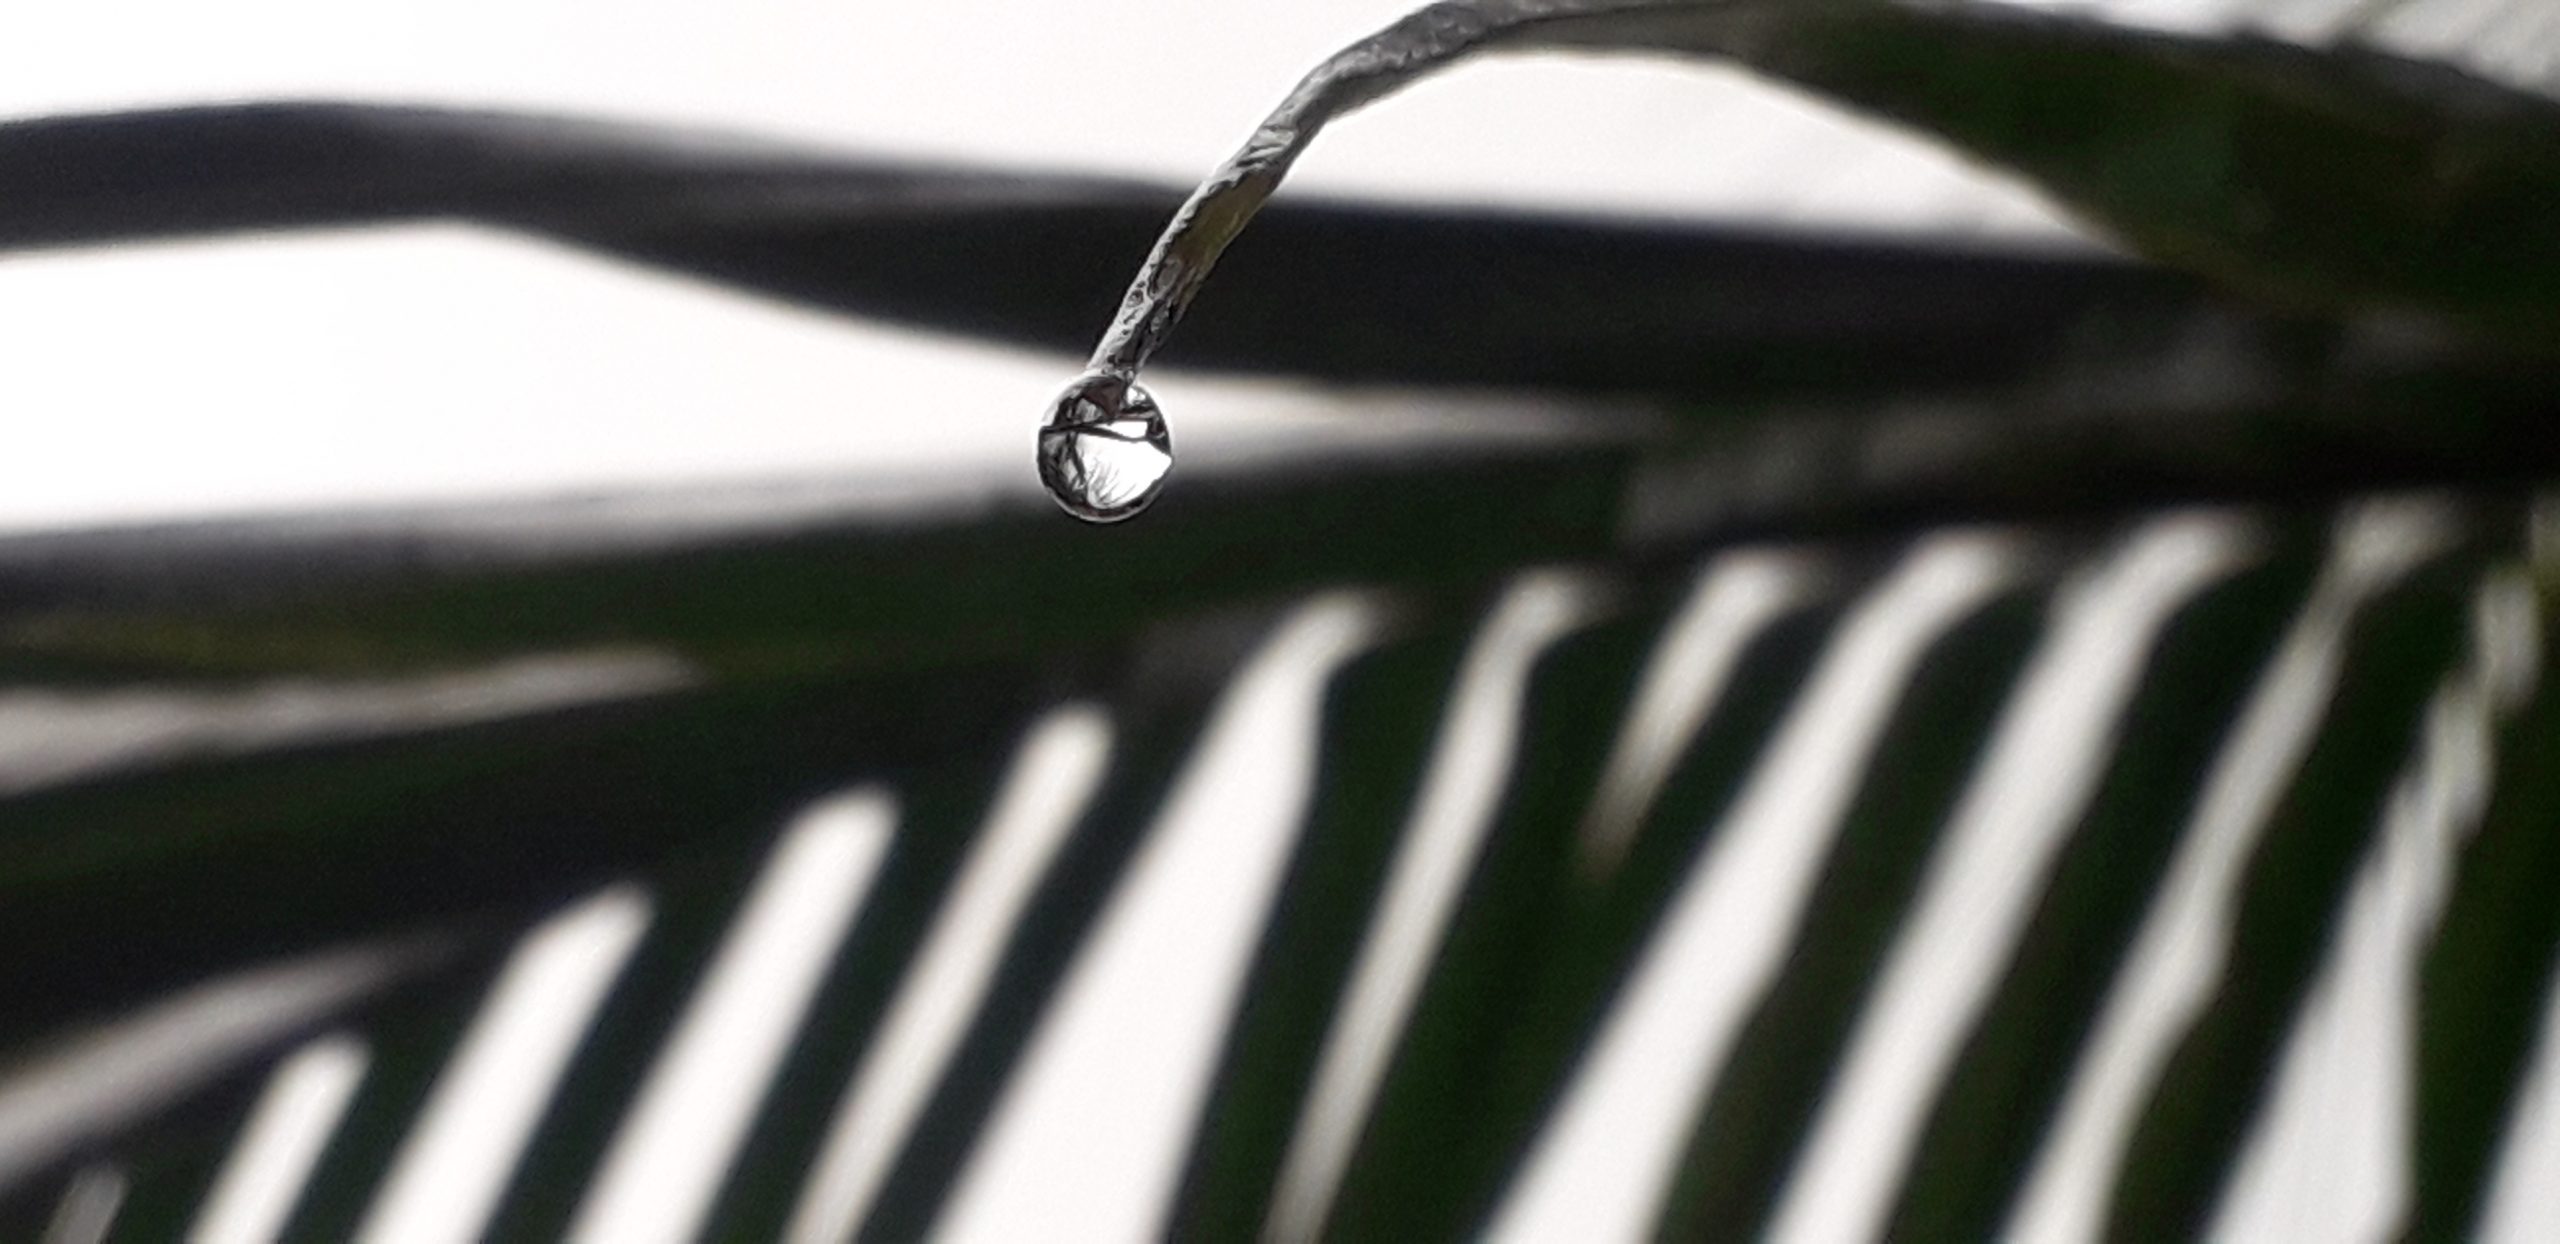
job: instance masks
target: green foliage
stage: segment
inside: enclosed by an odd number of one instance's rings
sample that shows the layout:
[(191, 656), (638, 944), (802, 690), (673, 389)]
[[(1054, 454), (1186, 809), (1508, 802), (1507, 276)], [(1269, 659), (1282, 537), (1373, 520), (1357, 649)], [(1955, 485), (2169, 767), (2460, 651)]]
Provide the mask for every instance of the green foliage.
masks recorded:
[[(1889, 1220), (1898, 1235), (1969, 1238), (1996, 1233), (2229, 725), (2316, 570), (2320, 530), (2342, 496), (2411, 485), (2446, 493), (2468, 543), (2361, 616), (2319, 741), (2248, 867), (2230, 973), (2145, 1110), (2110, 1222), (2130, 1237), (2192, 1235), (2221, 1185), (2434, 691), (2468, 642), (2465, 609), (2482, 577), (2523, 560), (2519, 498), (2560, 470), (2545, 437), (2560, 291), (2560, 126), (2552, 102), (2384, 53), (2150, 32), (1978, 4), (1842, 0), (1443, 4), (1328, 63), (1283, 113), (1301, 147), (1330, 116), (1475, 50), (1552, 47), (1731, 59), (2014, 171), (2149, 257), (2211, 278), (2248, 308), (2148, 285), (2108, 311), (2128, 336), (2230, 332), (2251, 383), (2189, 403), (2093, 381), (2067, 349), (2015, 349), (1915, 410), (1926, 340), (1855, 385), (1760, 386), (1743, 402), (1684, 372), (1682, 432), (1189, 479), (1143, 524), (1093, 532), (1020, 507), (549, 543), (576, 511), (528, 512), (516, 542), (415, 523), (35, 538), (0, 547), (0, 679), (75, 699), (131, 691), (201, 698), (385, 683), (549, 654), (644, 651), (678, 662), (692, 681), (642, 697), (526, 716), (137, 759), (80, 780), (0, 793), (0, 1045), (20, 1059), (192, 981), (291, 952), (396, 930), (442, 928), (470, 949), (407, 991), (346, 1018), (375, 1037), (376, 1067), (295, 1228), (314, 1239), (348, 1232), (514, 934), (603, 882), (639, 877), (661, 919), (527, 1158), (497, 1229), (520, 1239), (556, 1235), (779, 821), (811, 797), (863, 780), (903, 795), (900, 844), (717, 1214), (732, 1239), (775, 1231), (842, 1084), (959, 866), (1021, 725), (1063, 700), (1102, 702), (1121, 730), (1112, 776), (1006, 952), (997, 992), (960, 1051), (872, 1225), (890, 1237), (923, 1231), (1241, 654), (1293, 599), (1349, 583), (1390, 599), (1395, 633), (1330, 688), (1320, 786), (1168, 1219), (1187, 1237), (1255, 1234), (1317, 1053), (1483, 604), (1519, 571), (1568, 563), (1609, 583), (1613, 613), (1540, 662), (1495, 828), (1380, 1098), (1333, 1225), (1346, 1238), (1457, 1238), (1482, 1226), (1679, 885), (1822, 658), (1844, 609), (1918, 533), (1955, 522), (2026, 530), (2035, 555), (2011, 592), (1938, 642), (1898, 701), (1777, 987), (1761, 1002), (1697, 1120), (1666, 1231), (1723, 1238), (1763, 1225), (2061, 576), (2138, 519), (2199, 498), (2238, 501), (2271, 552), (2176, 615), (1998, 987), (1940, 1087)], [(2420, 994), (2415, 1234), (2467, 1229), (2560, 941), (2548, 901), (2555, 696), (2501, 724), (2496, 796), (2460, 859)], [(1574, 832), (1647, 654), (1702, 558), (1753, 540), (1815, 549), (1829, 587), (1761, 636), (1609, 879), (1576, 871)], [(833, 234), (793, 251), (750, 201), (701, 217), (632, 216), (635, 190), (542, 210), (505, 178), (453, 196), (464, 209), (643, 258), (790, 287), (813, 254), (862, 279)], [(247, 1066), (108, 1148), (137, 1178), (125, 1231), (175, 1235), (246, 1101)], [(1529, 301), (1439, 323), (1429, 364), (1572, 348), (1568, 323)], [(1401, 348), (1362, 311), (1310, 350), (1239, 356), (1356, 376)], [(1649, 290), (1716, 277), (1730, 250), (1680, 265), (1621, 263), (1609, 289), (1664, 316), (1699, 311)], [(1353, 287), (1395, 256), (1311, 227), (1301, 262)], [(2367, 356), (2374, 311), (2434, 324), (2412, 355)], [(1849, 326), (1796, 343), (1821, 379), (1876, 338)], [(1749, 365), (1751, 324), (1701, 315), (1696, 350)], [(1117, 257), (1126, 232), (1047, 216), (1059, 245)], [(1500, 237), (1588, 245), (1578, 226), (1513, 222)], [(1213, 259), (1259, 202), (1207, 217)], [(983, 254), (956, 214), (931, 256)], [(365, 163), (330, 210), (393, 210), (365, 200)], [(1860, 250), (1827, 256), (1855, 273), (1908, 260)], [(62, 228), (58, 201), (0, 238)], [(41, 1212), (24, 1186), (0, 1234)], [(2095, 262), (2069, 276), (2133, 280)]]

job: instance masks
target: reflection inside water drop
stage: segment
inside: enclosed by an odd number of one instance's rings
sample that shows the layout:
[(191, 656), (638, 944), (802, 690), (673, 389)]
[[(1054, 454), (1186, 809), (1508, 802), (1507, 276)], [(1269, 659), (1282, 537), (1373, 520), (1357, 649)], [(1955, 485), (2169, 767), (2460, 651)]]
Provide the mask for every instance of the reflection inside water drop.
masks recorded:
[(1134, 516), (1154, 501), (1174, 463), (1167, 426), (1151, 393), (1125, 377), (1096, 371), (1079, 377), (1056, 400), (1039, 436), (1038, 465), (1042, 481), (1055, 500), (1072, 515), (1090, 522), (1115, 522)]

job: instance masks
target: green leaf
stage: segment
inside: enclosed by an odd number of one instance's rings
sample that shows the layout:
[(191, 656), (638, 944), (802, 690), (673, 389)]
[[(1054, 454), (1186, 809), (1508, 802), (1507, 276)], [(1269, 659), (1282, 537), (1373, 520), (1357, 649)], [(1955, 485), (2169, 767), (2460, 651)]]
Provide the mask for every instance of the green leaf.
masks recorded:
[(1668, 53), (1729, 61), (1942, 140), (1985, 162), (2017, 173), (2140, 252), (2279, 303), (2334, 314), (2388, 311), (2417, 315), (2456, 333), (2547, 356), (2560, 332), (2560, 238), (2547, 226), (2560, 215), (2560, 102), (2511, 90), (2443, 66), (2367, 50), (2321, 50), (2245, 35), (2198, 36), (2129, 29), (2094, 18), (1958, 0), (1443, 0), (1338, 53), (1310, 73), (1229, 161), (1206, 180), (1167, 228), (1095, 354), (1094, 366), (1134, 372), (1163, 343), (1225, 249), (1330, 120), (1478, 53), (1547, 49)]
[[(93, 759), (0, 788), (0, 1050), (16, 1058), (172, 992), (268, 960), (386, 932), (431, 929), (461, 949), (382, 1003), (337, 1016), (371, 1040), (375, 1062), (290, 1234), (353, 1232), (477, 1006), (506, 943), (545, 913), (616, 880), (653, 898), (656, 920), (510, 1177), (490, 1230), (503, 1238), (555, 1238), (711, 959), (777, 825), (847, 783), (894, 790), (899, 837), (714, 1211), (712, 1233), (770, 1237), (788, 1215), (851, 1065), (878, 1037), (1026, 723), (1064, 701), (1095, 702), (1119, 748), (1098, 798), (1013, 927), (994, 982), (901, 1151), (874, 1232), (919, 1236), (933, 1223), (1165, 803), (1238, 659), (1295, 600), (1343, 586), (1375, 593), (1395, 619), (1373, 653), (1325, 686), (1310, 810), (1218, 1058), (1165, 1220), (1182, 1235), (1241, 1237), (1269, 1229), (1273, 1183), (1491, 600), (1531, 571), (1562, 565), (1603, 586), (1603, 613), (1525, 669), (1513, 758), (1496, 772), (1482, 855), (1466, 862), (1417, 1010), (1397, 1036), (1329, 1228), (1344, 1238), (1458, 1237), (1481, 1230), (1520, 1177), (1667, 914), (1719, 847), (1817, 682), (1880, 693), (1878, 750), (1836, 775), (1839, 820), (1776, 947), (1786, 970), (1739, 1014), (1680, 1134), (1661, 1227), (1714, 1236), (1765, 1229), (1897, 940), (1944, 860), (1953, 809), (2010, 708), (2059, 590), (2123, 545), (2120, 536), (2196, 496), (2263, 504), (2224, 519), (2265, 557), (2179, 605), (2139, 666), (2087, 806), (2055, 830), (2024, 928), (1916, 1123), (1913, 1164), (1875, 1212), (1898, 1234), (1997, 1234), (2213, 773), (2323, 559), (2311, 532), (2339, 496), (2381, 484), (2451, 485), (2460, 497), (2411, 510), (2450, 546), (2339, 617), (2336, 694), (2304, 724), (2308, 762), (2269, 780), (2278, 807), (2241, 866), (2228, 976), (2130, 1109), (2111, 1225), (2136, 1234), (2194, 1234), (2267, 1094), (2396, 791), (2469, 645), (2547, 654), (2550, 598), (2526, 609), (2524, 638), (2464, 632), (2464, 607), (2520, 556), (2516, 499), (2556, 464), (2533, 434), (2550, 372), (2534, 363), (2402, 366), (2356, 319), (2377, 308), (2419, 312), (2470, 342), (2530, 344), (2552, 323), (2548, 241), (2525, 237), (2503, 270), (2479, 259), (2549, 176), (2544, 103), (2411, 62), (1962, 5), (1722, 3), (1441, 5), (1318, 71), (1281, 141), (1196, 203), (1122, 323), (1124, 345), (1154, 348), (1209, 266), (1314, 130), (1344, 108), (1480, 49), (1611, 49), (1724, 57), (1942, 136), (2011, 168), (2152, 253), (2319, 315), (2304, 323), (2216, 307), (2175, 282), (2076, 265), (1943, 264), (1900, 288), (2004, 297), (2057, 275), (2089, 283), (1980, 322), (2015, 336), (1991, 367), (1933, 372), (1919, 332), (1870, 333), (1805, 312), (1812, 366), (1754, 389), (1752, 312), (1716, 318), (1704, 283), (1654, 299), (1675, 272), (1693, 276), (1759, 253), (1537, 223), (1311, 214), (1264, 270), (1321, 269), (1233, 323), (1221, 358), (1323, 373), (1606, 386), (1611, 356), (1648, 389), (1703, 398), (1679, 434), (1206, 474), (1146, 525), (1099, 533), (1000, 505), (884, 518), (812, 513), (741, 528), (576, 508), (75, 535), (0, 543), (0, 675), (68, 710), (171, 712), (234, 727)], [(937, 208), (900, 220), (872, 178), (812, 224), (774, 202), (835, 176), (822, 162), (657, 164), (649, 141), (583, 147), (554, 132), (517, 163), (487, 156), (485, 116), (428, 136), (450, 139), (452, 184), (410, 165), (411, 151), (284, 142), (293, 178), (228, 166), (194, 228), (262, 221), (278, 185), (308, 180), (292, 220), (374, 219), (425, 210), (501, 220), (651, 261), (1015, 338), (1054, 340), (1082, 285), (1010, 281), (1022, 251), (971, 248), (1045, 221), (1072, 253), (1050, 275), (1084, 272), (1123, 234), (1133, 199), (957, 222), (980, 182), (930, 183)], [(2416, 1004), (2415, 1232), (2459, 1233), (2474, 1224), (2560, 936), (2541, 877), (2554, 696), (2495, 702), (2499, 763), (2475, 838), (2422, 843), (2455, 874)], [(1612, 748), (1699, 566), (1733, 547), (1784, 545), (1818, 583), (1743, 646), (1731, 685), (1675, 747), (1614, 873), (1594, 870), (1579, 836)], [(1578, 355), (1571, 307), (1454, 316), (1456, 343), (1400, 344), (1394, 306), (1342, 316), (1316, 343), (1259, 344), (1383, 271), (1399, 283), (1455, 256), (1482, 263), (1488, 285), (1559, 255), (1603, 255), (1636, 329)], [(1917, 532), (2009, 523), (2004, 589), (1920, 641), (1906, 677), (1821, 676)], [(128, 1237), (183, 1231), (244, 1109), (252, 1062), (210, 1075), (155, 1127), (45, 1159), (120, 1162), (135, 1178)], [(656, 673), (587, 697), (360, 718), (353, 707), (449, 705), (454, 687), (549, 662), (636, 661)], [(5, 241), (176, 227), (161, 199), (46, 186)], [(2242, 384), (2177, 384), (2186, 355), (2108, 354), (2113, 372), (2067, 347), (2111, 334), (2240, 343)], [(1911, 253), (1855, 248), (1790, 252), (1740, 290), (1778, 293), (1807, 273), (1852, 290)], [(41, 1183), (0, 1205), (0, 1235), (34, 1235)], [(1837, 383), (1873, 341), (1895, 343), (1865, 387)], [(979, 253), (976, 291), (916, 300)], [(1484, 229), (1445, 251), (1394, 239)]]

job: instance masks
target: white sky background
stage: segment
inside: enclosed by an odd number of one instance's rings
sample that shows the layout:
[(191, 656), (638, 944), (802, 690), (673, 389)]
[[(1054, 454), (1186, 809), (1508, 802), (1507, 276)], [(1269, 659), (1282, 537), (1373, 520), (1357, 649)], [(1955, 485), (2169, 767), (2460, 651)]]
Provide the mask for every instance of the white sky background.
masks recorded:
[[(0, 256), (0, 414), (12, 432), (0, 465), (0, 530), (818, 474), (953, 474), (1028, 490), (1031, 427), (1071, 364), (822, 316), (491, 231), (437, 224)], [(0, 6), (0, 118), (241, 99), (336, 98), (548, 109), (810, 140), (859, 152), (1192, 180), (1222, 158), (1308, 65), (1402, 12), (1404, 0), (745, 2), (475, 0), (350, 4), (337, 0), (93, 0)], [(1484, 61), (1343, 122), (1303, 163), (1291, 190), (1645, 213), (1676, 212), (1830, 225), (2052, 235), (2038, 207), (1923, 146), (1878, 138), (1814, 105), (1718, 71), (1627, 59)], [(1177, 377), (1156, 379), (1189, 469), (1257, 444), (1377, 428), (1380, 398)], [(902, 393), (893, 410), (855, 406), (856, 376), (865, 391)]]

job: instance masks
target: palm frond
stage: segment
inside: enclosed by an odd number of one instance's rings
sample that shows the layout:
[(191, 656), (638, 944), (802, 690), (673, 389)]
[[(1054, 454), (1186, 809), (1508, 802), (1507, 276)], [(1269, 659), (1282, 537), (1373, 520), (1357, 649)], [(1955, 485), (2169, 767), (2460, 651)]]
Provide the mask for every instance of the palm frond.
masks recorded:
[[(2511, 331), (2542, 313), (2530, 237), (2347, 167), (2255, 145), (2292, 124), (2371, 139), (2418, 115), (2533, 187), (2548, 101), (2405, 59), (1987, 8), (1813, 4), (1764, 42), (1698, 44), (1921, 124), (2119, 209), (2153, 209), (2127, 141), (2210, 132), (2265, 156), (2125, 231), (2187, 228), (2270, 186), (2287, 223), (2318, 195), (2348, 223), (2293, 250), (2243, 247), (2239, 288), (2289, 290), (2284, 309), (2116, 258), (1283, 201), (1233, 254), (1169, 362), (1344, 379), (1536, 386), (1610, 398), (1622, 418), (1578, 440), (1201, 471), (1145, 525), (1095, 533), (1010, 500), (906, 506), (827, 486), (13, 537), (0, 550), (0, 1236), (292, 1238), (1457, 1238), (2464, 1235), (2528, 1224), (2557, 1157), (2560, 925), (2545, 899), (2554, 767), (2551, 367)], [(1061, 350), (1081, 344), (1176, 194), (1126, 183), (908, 166), (538, 117), (293, 104), (0, 125), (0, 245), (18, 248), (449, 216), (512, 228), (851, 311)], [(1738, 5), (1607, 5), (1645, 47)], [(2003, 130), (2040, 91), (2088, 104), (2071, 134)], [(2514, 289), (2465, 286), (2485, 239), (2519, 240)], [(2373, 317), (2373, 300), (2455, 308), (2448, 331)], [(2374, 272), (2319, 249), (2398, 228)]]

